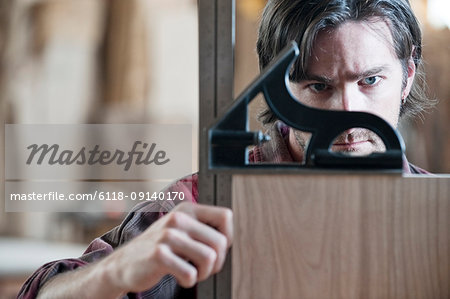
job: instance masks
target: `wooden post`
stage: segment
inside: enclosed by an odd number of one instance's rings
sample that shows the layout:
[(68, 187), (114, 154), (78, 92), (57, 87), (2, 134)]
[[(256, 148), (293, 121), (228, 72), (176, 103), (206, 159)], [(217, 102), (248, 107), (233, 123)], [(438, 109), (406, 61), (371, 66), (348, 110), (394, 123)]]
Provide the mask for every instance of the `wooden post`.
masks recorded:
[[(200, 64), (199, 68), (200, 80), (200, 118), (199, 123), (200, 133), (200, 152), (199, 199), (201, 203), (231, 207), (231, 181), (229, 175), (214, 175), (208, 170), (207, 129), (212, 122), (233, 99), (233, 56), (234, 34), (234, 0), (199, 0), (199, 46)], [(200, 284), (198, 288), (198, 298), (205, 298), (228, 299), (231, 295), (231, 268), (230, 259), (227, 260), (221, 273)]]

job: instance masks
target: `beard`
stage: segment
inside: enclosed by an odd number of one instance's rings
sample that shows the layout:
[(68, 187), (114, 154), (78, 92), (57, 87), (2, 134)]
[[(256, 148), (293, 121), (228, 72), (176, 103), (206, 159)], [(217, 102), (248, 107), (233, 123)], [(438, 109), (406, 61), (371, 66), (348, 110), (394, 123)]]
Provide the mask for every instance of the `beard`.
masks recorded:
[[(337, 137), (333, 142), (331, 148), (331, 152), (337, 152), (350, 155), (351, 156), (364, 156), (376, 152), (385, 152), (385, 145), (379, 136), (370, 130), (361, 128), (354, 128), (346, 131)], [(296, 144), (304, 155), (311, 136), (311, 133), (304, 132), (292, 129), (296, 140)]]

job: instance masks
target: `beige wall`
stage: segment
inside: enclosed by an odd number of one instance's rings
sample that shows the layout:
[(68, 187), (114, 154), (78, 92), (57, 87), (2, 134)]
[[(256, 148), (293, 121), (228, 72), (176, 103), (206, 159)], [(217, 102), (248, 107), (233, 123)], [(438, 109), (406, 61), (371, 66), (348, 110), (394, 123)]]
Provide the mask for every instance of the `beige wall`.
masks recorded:
[[(10, 123), (49, 123), (53, 124), (70, 123), (170, 123), (192, 124), (193, 172), (198, 168), (197, 146), (198, 142), (198, 55), (197, 13), (196, 1), (146, 0), (16, 0), (7, 2), (2, 1), (0, 14), (9, 16), (9, 20), (3, 19), (0, 36), (1, 64), (0, 99), (2, 118)], [(58, 239), (67, 234), (67, 229), (58, 229), (53, 222), (58, 220), (58, 215), (34, 214), (26, 215), (1, 213), (0, 222), (0, 233), (50, 239)], [(0, 204), (3, 213), (4, 199), (2, 190)]]

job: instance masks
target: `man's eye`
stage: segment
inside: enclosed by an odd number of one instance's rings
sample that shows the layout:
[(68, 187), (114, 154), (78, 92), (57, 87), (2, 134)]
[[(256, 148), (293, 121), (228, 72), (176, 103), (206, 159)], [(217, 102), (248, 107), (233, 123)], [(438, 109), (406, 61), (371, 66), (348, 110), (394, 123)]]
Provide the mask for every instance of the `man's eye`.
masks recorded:
[(380, 81), (381, 79), (381, 77), (377, 76), (372, 76), (370, 77), (365, 78), (361, 81), (361, 85), (374, 85)]
[(317, 93), (317, 92), (321, 92), (327, 89), (328, 88), (327, 84), (323, 83), (313, 83), (308, 86), (311, 90)]

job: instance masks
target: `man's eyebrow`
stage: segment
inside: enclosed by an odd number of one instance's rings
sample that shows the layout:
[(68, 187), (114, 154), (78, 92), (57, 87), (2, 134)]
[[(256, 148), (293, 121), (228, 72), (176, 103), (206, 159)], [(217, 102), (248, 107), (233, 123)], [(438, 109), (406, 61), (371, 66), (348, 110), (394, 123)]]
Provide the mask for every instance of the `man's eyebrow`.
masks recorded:
[(351, 79), (359, 80), (365, 78), (378, 74), (388, 69), (390, 67), (386, 65), (381, 65), (383, 66), (378, 66), (370, 69), (359, 74), (352, 74), (348, 77)]
[(305, 74), (305, 76), (299, 81), (316, 81), (327, 84), (331, 84), (333, 81), (332, 79), (326, 76), (323, 76), (311, 74)]
[[(380, 65), (382, 66), (377, 66), (367, 70), (361, 73), (351, 73), (346, 76), (348, 80), (358, 80), (372, 76), (384, 71), (385, 71), (390, 68), (389, 67), (388, 65)], [(306, 73), (305, 76), (299, 81), (315, 81), (327, 84), (331, 84), (335, 81), (334, 80), (326, 76), (311, 74)]]

